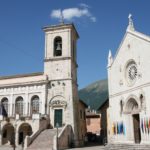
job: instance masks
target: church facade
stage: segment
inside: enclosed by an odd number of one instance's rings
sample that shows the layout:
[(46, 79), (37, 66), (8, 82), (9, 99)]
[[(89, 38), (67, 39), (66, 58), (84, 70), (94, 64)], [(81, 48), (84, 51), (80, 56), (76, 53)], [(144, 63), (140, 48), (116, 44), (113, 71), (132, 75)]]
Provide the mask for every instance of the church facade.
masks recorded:
[[(0, 77), (0, 98), (1, 106), (0, 125), (1, 129), (0, 140), (0, 145), (8, 143), (17, 145), (21, 144), (26, 141), (26, 147), (33, 139), (33, 135), (37, 134), (47, 128), (57, 128), (55, 127), (63, 128), (68, 126), (69, 124), (72, 128), (73, 133), (73, 141), (74, 145), (78, 145), (79, 137), (83, 138), (79, 140), (82, 141), (85, 133), (81, 133), (84, 131), (78, 131), (79, 127), (78, 116), (78, 106), (79, 100), (78, 96), (77, 73), (76, 46), (77, 40), (79, 36), (73, 24), (59, 24), (61, 25), (48, 26), (43, 28), (45, 35), (45, 49), (44, 68), (44, 72), (40, 73), (36, 73), (21, 75), (10, 76)], [(72, 137), (66, 137), (71, 139)]]
[(111, 51), (109, 51), (108, 62), (108, 75), (109, 93), (109, 97), (108, 122), (108, 143), (145, 143), (150, 144), (150, 85), (150, 70), (149, 72), (150, 64), (150, 37), (135, 30), (131, 14), (129, 16), (129, 24), (123, 39), (114, 58), (112, 56)]

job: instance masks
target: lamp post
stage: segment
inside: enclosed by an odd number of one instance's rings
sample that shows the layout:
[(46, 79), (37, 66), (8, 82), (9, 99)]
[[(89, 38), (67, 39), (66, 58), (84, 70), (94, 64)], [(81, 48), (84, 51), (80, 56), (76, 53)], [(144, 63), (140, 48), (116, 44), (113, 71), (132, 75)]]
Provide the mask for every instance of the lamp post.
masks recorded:
[(1, 119), (0, 121), (0, 131), (1, 141), (1, 145), (2, 143), (2, 136), (1, 123)]
[(59, 150), (58, 139), (58, 133), (59, 123), (56, 123), (57, 135), (57, 150)]
[(13, 150), (15, 150), (16, 146), (16, 139), (15, 141), (16, 137), (16, 133), (17, 123), (15, 121), (14, 128), (14, 141)]

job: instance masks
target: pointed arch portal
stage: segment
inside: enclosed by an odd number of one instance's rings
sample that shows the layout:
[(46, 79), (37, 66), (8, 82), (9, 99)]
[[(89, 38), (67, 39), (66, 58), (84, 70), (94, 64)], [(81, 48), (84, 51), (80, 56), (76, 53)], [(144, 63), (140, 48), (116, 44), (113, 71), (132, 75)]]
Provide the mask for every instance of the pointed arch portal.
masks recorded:
[(125, 108), (125, 110), (127, 114), (131, 114), (132, 115), (133, 125), (133, 134), (135, 143), (140, 143), (141, 139), (140, 124), (140, 115), (139, 117), (140, 107), (138, 101), (137, 102), (134, 98), (130, 98), (127, 102)]

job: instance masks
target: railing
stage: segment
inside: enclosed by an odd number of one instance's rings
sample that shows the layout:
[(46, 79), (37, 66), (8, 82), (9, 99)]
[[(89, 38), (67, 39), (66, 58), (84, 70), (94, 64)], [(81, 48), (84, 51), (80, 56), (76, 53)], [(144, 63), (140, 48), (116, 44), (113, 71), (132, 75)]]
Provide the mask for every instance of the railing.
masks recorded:
[(34, 132), (31, 136), (26, 136), (24, 143), (24, 148), (26, 149), (35, 139), (41, 132), (47, 128), (47, 123), (48, 125), (47, 119), (43, 120), (40, 120), (41, 119), (37, 117), (39, 116), (35, 116), (35, 118), (33, 117), (34, 118), (32, 119), (39, 120), (39, 125), (39, 129)]
[(24, 148), (26, 149), (34, 140), (42, 131), (42, 129), (40, 130), (38, 130), (35, 132), (30, 136), (26, 136), (24, 143)]
[(70, 125), (65, 125), (59, 134), (57, 138), (57, 136), (54, 136), (53, 143), (53, 148), (54, 150), (58, 150), (65, 149), (71, 147), (73, 139), (73, 135), (72, 126)]

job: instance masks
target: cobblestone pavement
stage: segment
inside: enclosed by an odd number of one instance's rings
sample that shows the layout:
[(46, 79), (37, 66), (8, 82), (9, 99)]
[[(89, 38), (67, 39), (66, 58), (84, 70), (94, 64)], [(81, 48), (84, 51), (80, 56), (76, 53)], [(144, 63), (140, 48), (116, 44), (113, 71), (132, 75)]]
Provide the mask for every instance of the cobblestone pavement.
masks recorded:
[(104, 146), (89, 146), (91, 147), (85, 147), (79, 148), (67, 149), (70, 150), (104, 150)]

